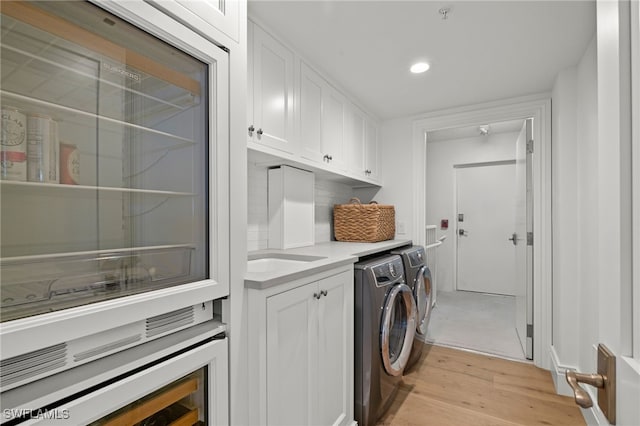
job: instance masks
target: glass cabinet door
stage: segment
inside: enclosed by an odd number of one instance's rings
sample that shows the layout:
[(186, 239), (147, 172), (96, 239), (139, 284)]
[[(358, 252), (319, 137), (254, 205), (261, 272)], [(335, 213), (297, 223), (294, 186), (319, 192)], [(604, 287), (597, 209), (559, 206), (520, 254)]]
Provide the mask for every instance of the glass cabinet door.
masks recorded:
[(1, 69), (0, 102), (2, 109), (0, 200), (1, 204), (0, 265), (2, 269), (0, 292), (2, 321), (14, 319), (208, 278), (210, 273), (208, 261), (209, 161), (209, 98), (214, 89), (209, 87), (210, 66), (90, 3), (75, 1), (3, 1), (1, 11)]

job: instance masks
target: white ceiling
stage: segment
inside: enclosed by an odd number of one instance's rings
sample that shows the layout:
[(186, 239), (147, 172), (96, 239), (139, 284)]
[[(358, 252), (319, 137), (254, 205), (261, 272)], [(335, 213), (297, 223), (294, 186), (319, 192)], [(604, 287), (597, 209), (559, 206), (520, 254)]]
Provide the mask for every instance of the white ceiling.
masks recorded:
[[(577, 64), (595, 33), (595, 1), (566, 1), (334, 1), (283, 1), (249, 0), (249, 14), (275, 35), (284, 40), (379, 118), (386, 119), (413, 115), (436, 110), (550, 91), (559, 71)], [(431, 69), (422, 75), (409, 74), (408, 67), (419, 58), (431, 63)], [(441, 7), (451, 8), (447, 19), (443, 20), (438, 12)]]

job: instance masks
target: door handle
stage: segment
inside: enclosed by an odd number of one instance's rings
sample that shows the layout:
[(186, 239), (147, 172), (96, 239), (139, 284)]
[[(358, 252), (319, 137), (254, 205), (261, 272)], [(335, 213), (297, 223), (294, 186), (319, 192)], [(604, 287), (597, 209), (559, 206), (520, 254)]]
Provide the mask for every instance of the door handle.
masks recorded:
[(461, 228), (459, 228), (458, 231), (458, 235), (461, 236), (466, 236), (468, 235), (468, 231), (465, 230)]
[(574, 398), (576, 403), (583, 408), (589, 408), (593, 406), (593, 402), (590, 396), (578, 383), (582, 383), (593, 386), (597, 388), (604, 388), (605, 377), (600, 374), (589, 374), (579, 373), (573, 370), (567, 370), (565, 374), (567, 382), (574, 392)]
[(515, 233), (513, 233), (511, 238), (507, 239), (510, 241), (512, 241), (513, 245), (516, 246), (519, 239), (517, 238), (517, 234)]
[(578, 384), (581, 383), (587, 384), (598, 388), (598, 405), (610, 424), (615, 424), (616, 420), (616, 359), (612, 352), (604, 345), (598, 344), (598, 350), (597, 373), (593, 374), (585, 374), (570, 370), (565, 371), (566, 379), (569, 385), (573, 389), (575, 402), (582, 408), (589, 408), (593, 406), (593, 402), (590, 395)]

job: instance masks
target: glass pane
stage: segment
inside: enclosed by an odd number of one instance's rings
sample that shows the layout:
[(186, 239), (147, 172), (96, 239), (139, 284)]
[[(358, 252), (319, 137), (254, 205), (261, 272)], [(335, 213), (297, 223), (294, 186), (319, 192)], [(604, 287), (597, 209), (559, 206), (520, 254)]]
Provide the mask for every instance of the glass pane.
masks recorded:
[(389, 342), (389, 354), (391, 363), (395, 363), (401, 354), (407, 329), (407, 315), (403, 299), (401, 294), (398, 294), (394, 299), (391, 314), (392, 321)]
[(208, 84), (209, 66), (126, 22), (89, 3), (76, 1), (2, 2), (1, 90), (2, 120), (1, 241), (2, 293), (2, 321), (206, 278), (208, 274), (207, 205), (208, 159)]

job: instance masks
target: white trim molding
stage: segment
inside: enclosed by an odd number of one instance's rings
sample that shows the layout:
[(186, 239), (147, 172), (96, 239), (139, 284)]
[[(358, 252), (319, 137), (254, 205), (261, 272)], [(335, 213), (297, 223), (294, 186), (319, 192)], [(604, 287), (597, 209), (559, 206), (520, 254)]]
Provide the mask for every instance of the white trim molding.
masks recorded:
[(534, 332), (534, 345), (533, 352), (534, 364), (540, 368), (551, 369), (551, 362), (548, 349), (551, 345), (552, 277), (551, 204), (551, 94), (541, 94), (498, 101), (433, 112), (414, 117), (413, 122), (413, 142), (414, 198), (417, 204), (412, 238), (415, 243), (424, 245), (426, 220), (425, 214), (426, 190), (426, 134), (430, 131), (467, 126), (480, 125), (493, 122), (533, 118), (534, 151), (533, 156), (534, 202), (534, 295), (533, 300)]
[(551, 372), (557, 394), (567, 396), (572, 396), (574, 395), (572, 390), (566, 381), (565, 374), (567, 370), (577, 370), (577, 368), (570, 366), (562, 365), (558, 357), (555, 347), (551, 345), (549, 350), (549, 354), (552, 364)]

